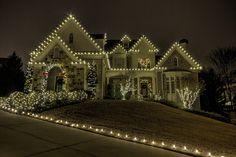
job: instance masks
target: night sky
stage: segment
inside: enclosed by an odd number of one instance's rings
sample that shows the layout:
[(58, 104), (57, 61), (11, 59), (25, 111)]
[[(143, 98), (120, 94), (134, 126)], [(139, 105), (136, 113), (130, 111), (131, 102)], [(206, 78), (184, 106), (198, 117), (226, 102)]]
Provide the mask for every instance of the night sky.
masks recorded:
[(66, 15), (70, 13), (74, 14), (84, 27), (91, 33), (108, 33), (108, 39), (118, 39), (126, 33), (132, 38), (137, 38), (139, 35), (144, 34), (151, 39), (160, 50), (161, 53), (165, 52), (173, 42), (185, 38), (189, 40), (189, 47), (194, 57), (204, 64), (208, 63), (205, 57), (212, 49), (227, 46), (236, 46), (236, 0), (118, 0), (42, 0), (0, 0), (0, 57), (6, 57), (15, 50), (25, 61), (29, 59), (29, 53), (63, 20)]

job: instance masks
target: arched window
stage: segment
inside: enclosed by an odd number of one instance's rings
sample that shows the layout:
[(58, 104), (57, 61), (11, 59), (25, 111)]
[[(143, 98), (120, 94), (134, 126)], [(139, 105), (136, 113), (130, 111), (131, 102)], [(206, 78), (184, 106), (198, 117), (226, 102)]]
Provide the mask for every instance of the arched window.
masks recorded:
[(174, 57), (173, 60), (173, 65), (175, 66), (179, 66), (178, 57)]
[(69, 36), (69, 43), (72, 44), (73, 42), (73, 33), (70, 33)]

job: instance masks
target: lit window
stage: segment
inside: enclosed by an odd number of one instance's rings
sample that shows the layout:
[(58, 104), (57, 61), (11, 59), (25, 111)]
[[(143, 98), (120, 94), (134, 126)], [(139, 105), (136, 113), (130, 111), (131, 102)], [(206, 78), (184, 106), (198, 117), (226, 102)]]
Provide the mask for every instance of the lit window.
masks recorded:
[(148, 58), (142, 58), (138, 59), (138, 68), (150, 68), (150, 59)]
[(73, 42), (73, 33), (70, 33), (69, 36), (69, 43), (72, 44)]

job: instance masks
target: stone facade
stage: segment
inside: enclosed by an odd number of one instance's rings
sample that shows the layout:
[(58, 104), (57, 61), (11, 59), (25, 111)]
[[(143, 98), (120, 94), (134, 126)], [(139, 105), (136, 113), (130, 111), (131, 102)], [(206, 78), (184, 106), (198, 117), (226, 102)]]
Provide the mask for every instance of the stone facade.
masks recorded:
[[(81, 89), (88, 89), (87, 78), (87, 74), (90, 63), (97, 65), (97, 75), (96, 96), (99, 100), (107, 97), (117, 99), (121, 99), (120, 87), (120, 83), (130, 78), (133, 90), (127, 94), (127, 98), (134, 99), (142, 98), (147, 99), (154, 98), (157, 94), (164, 99), (178, 103), (180, 101), (175, 89), (180, 89), (186, 86), (193, 88), (198, 87), (198, 73), (201, 67), (190, 55), (187, 51), (186, 42), (175, 42), (170, 48), (161, 58), (157, 60), (157, 55), (159, 55), (159, 51), (151, 41), (144, 35), (137, 40), (132, 40), (127, 34), (119, 40), (108, 40), (106, 34), (89, 34), (71, 14), (45, 39), (36, 50), (31, 53), (31, 57), (29, 65), (33, 70), (32, 90), (53, 90), (57, 91), (66, 90), (71, 91)], [(199, 109), (199, 102), (194, 106)]]

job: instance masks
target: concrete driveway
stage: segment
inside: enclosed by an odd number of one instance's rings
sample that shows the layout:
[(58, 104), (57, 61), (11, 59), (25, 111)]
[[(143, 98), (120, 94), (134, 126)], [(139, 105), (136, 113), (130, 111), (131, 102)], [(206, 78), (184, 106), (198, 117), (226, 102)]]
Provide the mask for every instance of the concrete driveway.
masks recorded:
[(88, 132), (66, 127), (57, 125), (42, 121), (0, 111), (0, 156), (3, 157), (71, 157), (186, 157), (188, 156), (177, 153), (169, 151), (129, 142), (107, 137), (95, 134)]

